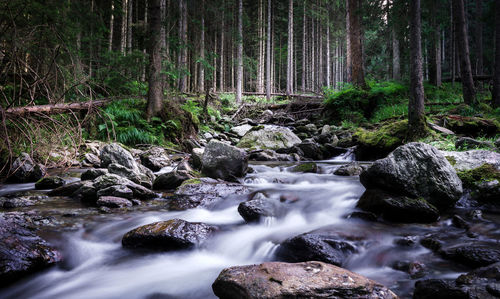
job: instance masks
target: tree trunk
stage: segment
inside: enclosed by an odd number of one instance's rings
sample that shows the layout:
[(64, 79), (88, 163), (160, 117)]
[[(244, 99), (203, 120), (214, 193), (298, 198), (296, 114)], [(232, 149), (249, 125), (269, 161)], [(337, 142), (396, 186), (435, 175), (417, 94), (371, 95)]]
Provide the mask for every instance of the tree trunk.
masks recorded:
[(287, 65), (286, 88), (286, 92), (287, 96), (293, 93), (293, 77), (292, 79), (293, 73), (293, 0), (289, 0), (288, 19), (288, 34), (287, 57)]
[(242, 99), (243, 79), (243, 23), (242, 25), (243, 19), (243, 1), (239, 0), (238, 7), (238, 24), (237, 47), (237, 65), (236, 94), (235, 98), (237, 103), (241, 104)]
[(392, 30), (392, 56), (393, 70), (392, 74), (393, 80), (397, 80), (397, 81), (401, 80), (400, 57), (399, 40), (397, 36), (396, 35), (396, 31), (393, 27)]
[(112, 50), (113, 42), (114, 24), (114, 0), (111, 0), (111, 4), (110, 23), (110, 29), (108, 41), (108, 51), (111, 52)]
[(346, 81), (350, 83), (352, 79), (351, 75), (352, 71), (352, 52), (350, 40), (351, 33), (350, 32), (350, 1), (352, 0), (346, 0)]
[(127, 52), (129, 55), (132, 51), (132, 38), (133, 18), (133, 0), (128, 0), (127, 19)]
[(186, 0), (179, 0), (179, 11), (180, 15), (179, 24), (179, 31), (180, 47), (178, 61), (179, 66), (178, 67), (181, 73), (179, 76), (179, 80), (178, 84), (180, 92), (185, 92), (187, 87), (187, 79), (185, 74), (188, 69), (187, 62), (187, 7)]
[(422, 64), (421, 28), (421, 15), (420, 0), (412, 0), (410, 3), (410, 98), (408, 110), (408, 140), (415, 140), (425, 135), (426, 127), (424, 105), (423, 71)]
[(258, 49), (257, 72), (256, 92), (262, 93), (264, 88), (263, 87), (263, 70), (264, 70), (263, 66), (264, 62), (263, 51), (263, 42), (264, 44), (263, 37), (263, 21), (263, 0), (259, 0), (258, 3), (258, 25), (257, 23), (258, 29)]
[(201, 63), (199, 63), (199, 75), (198, 88), (199, 92), (201, 92), (205, 91), (205, 85), (204, 87), (205, 79), (205, 72), (204, 74), (205, 68), (204, 66), (205, 62), (205, 18), (204, 14), (205, 0), (202, 0), (202, 4), (201, 9), (202, 7), (201, 18), (201, 23), (200, 44), (200, 57)]
[(267, 23), (267, 34), (266, 55), (266, 96), (267, 100), (271, 100), (271, 0), (267, 0), (268, 4)]
[(126, 0), (122, 0), (122, 7), (121, 26), (120, 46), (120, 51), (123, 55), (125, 54), (126, 46), (127, 25), (127, 6), (128, 1)]
[(222, 92), (224, 91), (225, 79), (225, 66), (224, 62), (225, 36), (225, 3), (223, 0), (222, 15), (220, 44), (220, 59), (219, 70), (220, 68), (219, 75), (219, 91)]
[(161, 11), (161, 0), (149, 0), (149, 43), (149, 59), (148, 82), (149, 86), (148, 90), (147, 111), (147, 119), (150, 120), (152, 116), (157, 115), (162, 109), (163, 92), (162, 88), (161, 75), (161, 27), (163, 23)]
[(431, 36), (429, 45), (428, 50), (428, 60), (429, 80), (432, 85), (440, 87), (441, 83), (441, 73), (440, 38), (440, 27), (437, 21), (436, 16), (436, 12), (439, 8), (437, 2), (431, 1), (430, 11), (431, 13)]
[(366, 88), (366, 83), (364, 78), (363, 59), (362, 43), (361, 38), (361, 34), (360, 13), (359, 0), (347, 0), (349, 9), (348, 8), (349, 24), (349, 35), (348, 39), (350, 44), (351, 60), (352, 67), (351, 72), (351, 82), (355, 85), (362, 88)]
[(456, 31), (456, 37), (458, 49), (460, 60), (460, 69), (461, 73), (464, 102), (469, 105), (475, 104), (476, 101), (475, 96), (475, 91), (471, 68), (469, 53), (469, 47), (466, 24), (465, 21), (465, 15), (464, 4), (463, 0), (453, 0), (454, 12), (454, 20)]
[(500, 107), (500, 5), (499, 1), (496, 1), (495, 6), (495, 63), (493, 83), (492, 100), (493, 107), (498, 108)]
[(476, 0), (476, 56), (477, 54), (476, 63), (476, 74), (478, 75), (482, 75), (483, 73), (483, 37), (482, 10), (482, 0)]
[(329, 87), (330, 87), (331, 83), (331, 79), (330, 56), (330, 27), (328, 22), (327, 21), (326, 28), (327, 26), (326, 33), (326, 86)]

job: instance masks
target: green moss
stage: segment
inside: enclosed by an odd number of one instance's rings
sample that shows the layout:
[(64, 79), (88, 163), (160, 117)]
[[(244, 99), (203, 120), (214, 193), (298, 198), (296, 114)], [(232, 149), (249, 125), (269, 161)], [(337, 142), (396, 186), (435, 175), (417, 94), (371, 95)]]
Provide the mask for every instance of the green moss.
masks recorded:
[(263, 125), (259, 125), (257, 126), (252, 127), (249, 131), (257, 131), (265, 128), (264, 127)]
[(500, 171), (493, 165), (485, 163), (481, 166), (474, 169), (463, 171), (457, 172), (458, 176), (462, 181), (465, 187), (474, 187), (478, 183), (490, 181), (495, 180), (500, 180)]
[(401, 121), (393, 122), (385, 125), (374, 131), (369, 131), (361, 128), (357, 129), (353, 136), (353, 137), (360, 145), (372, 148), (377, 148), (390, 151), (400, 145), (402, 145), (407, 132), (408, 120), (403, 120)]
[(189, 179), (183, 182), (181, 185), (182, 186), (189, 185), (193, 185), (200, 184), (203, 182), (199, 179), (195, 178), (196, 179)]
[(453, 167), (454, 166), (456, 165), (456, 159), (454, 157), (450, 156), (445, 156), (445, 157)]
[(316, 173), (318, 169), (318, 167), (316, 163), (310, 162), (308, 163), (304, 163), (296, 166), (291, 169), (291, 172), (297, 172), (312, 173)]

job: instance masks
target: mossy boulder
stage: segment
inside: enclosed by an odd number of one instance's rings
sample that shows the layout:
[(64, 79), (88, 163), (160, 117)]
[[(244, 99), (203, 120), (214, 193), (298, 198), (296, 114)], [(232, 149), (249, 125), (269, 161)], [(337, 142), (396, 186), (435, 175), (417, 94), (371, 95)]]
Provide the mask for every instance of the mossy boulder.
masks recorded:
[(51, 176), (49, 177), (42, 178), (42, 179), (35, 183), (35, 188), (40, 190), (41, 189), (53, 189), (61, 186), (65, 184), (65, 180), (60, 177), (56, 176)]
[(312, 162), (307, 162), (309, 163), (303, 163), (295, 166), (289, 171), (294, 172), (313, 173), (317, 173), (318, 169), (318, 167), (316, 163)]
[(386, 124), (375, 130), (369, 131), (362, 128), (357, 129), (352, 138), (353, 140), (358, 146), (355, 153), (358, 160), (373, 160), (385, 157), (391, 152), (399, 146), (403, 144), (407, 131), (408, 123), (407, 119)]
[(446, 127), (458, 134), (462, 134), (468, 136), (476, 137), (481, 136), (486, 136), (493, 137), (500, 133), (500, 124), (497, 120), (477, 117), (466, 117), (458, 115), (449, 115), (442, 120)]
[(493, 165), (484, 163), (482, 166), (472, 169), (458, 172), (458, 176), (462, 181), (464, 186), (471, 191), (471, 197), (476, 200), (485, 202), (489, 202), (500, 205), (500, 170)]
[(289, 148), (301, 143), (301, 139), (296, 135), (288, 128), (284, 127), (269, 125), (264, 126), (260, 126), (256, 127), (246, 133), (241, 139), (237, 146), (241, 148), (256, 149), (272, 149), (274, 150), (282, 148)]

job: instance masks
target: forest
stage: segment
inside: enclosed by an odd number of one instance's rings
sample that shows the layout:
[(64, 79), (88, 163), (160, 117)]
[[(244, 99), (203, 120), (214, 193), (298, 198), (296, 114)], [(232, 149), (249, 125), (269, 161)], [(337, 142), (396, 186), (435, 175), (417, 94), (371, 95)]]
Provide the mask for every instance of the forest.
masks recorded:
[(0, 0), (0, 261), (0, 298), (469, 298), (500, 298), (500, 31), (500, 0), (83, 0)]

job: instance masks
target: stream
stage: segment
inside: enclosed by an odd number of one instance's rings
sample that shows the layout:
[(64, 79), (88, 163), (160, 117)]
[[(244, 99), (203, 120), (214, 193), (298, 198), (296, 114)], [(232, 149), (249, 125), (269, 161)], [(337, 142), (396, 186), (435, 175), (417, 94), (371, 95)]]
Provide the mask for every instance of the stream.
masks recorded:
[[(94, 298), (216, 298), (211, 289), (211, 285), (223, 268), (236, 265), (252, 264), (275, 260), (274, 254), (279, 243), (288, 238), (307, 232), (335, 232), (341, 235), (352, 236), (363, 241), (357, 253), (348, 258), (343, 267), (384, 284), (404, 299), (411, 296), (415, 282), (420, 278), (411, 278), (408, 273), (396, 270), (391, 266), (398, 261), (417, 261), (426, 267), (426, 278), (455, 278), (468, 269), (438, 257), (429, 250), (419, 245), (403, 247), (396, 244), (395, 240), (408, 236), (419, 236), (445, 228), (453, 229), (450, 218), (445, 216), (438, 222), (430, 225), (371, 222), (346, 216), (356, 210), (355, 205), (364, 190), (357, 177), (344, 177), (331, 174), (335, 169), (349, 161), (351, 157), (342, 157), (318, 162), (319, 173), (290, 173), (291, 164), (261, 163), (250, 165), (254, 170), (241, 181), (255, 192), (260, 192), (270, 199), (283, 199), (292, 200), (291, 208), (280, 218), (269, 217), (257, 224), (246, 224), (237, 211), (238, 204), (248, 196), (236, 196), (218, 202), (207, 208), (197, 208), (184, 211), (169, 211), (160, 204), (139, 208), (127, 213), (109, 214), (90, 213), (69, 218), (64, 212), (66, 228), (44, 228), (41, 234), (63, 252), (64, 262), (56, 267), (34, 275), (6, 289), (0, 290), (0, 298)], [(165, 253), (140, 253), (122, 249), (121, 237), (133, 228), (154, 222), (177, 218), (193, 222), (202, 222), (219, 226), (221, 230), (203, 247), (189, 251)], [(49, 214), (57, 210), (85, 209), (79, 204), (67, 198), (61, 201), (49, 200), (41, 206), (34, 207)], [(33, 184), (1, 186), (0, 194), (33, 189)], [(498, 225), (490, 226), (482, 229), (498, 232)], [(80, 222), (72, 227), (71, 221)]]

